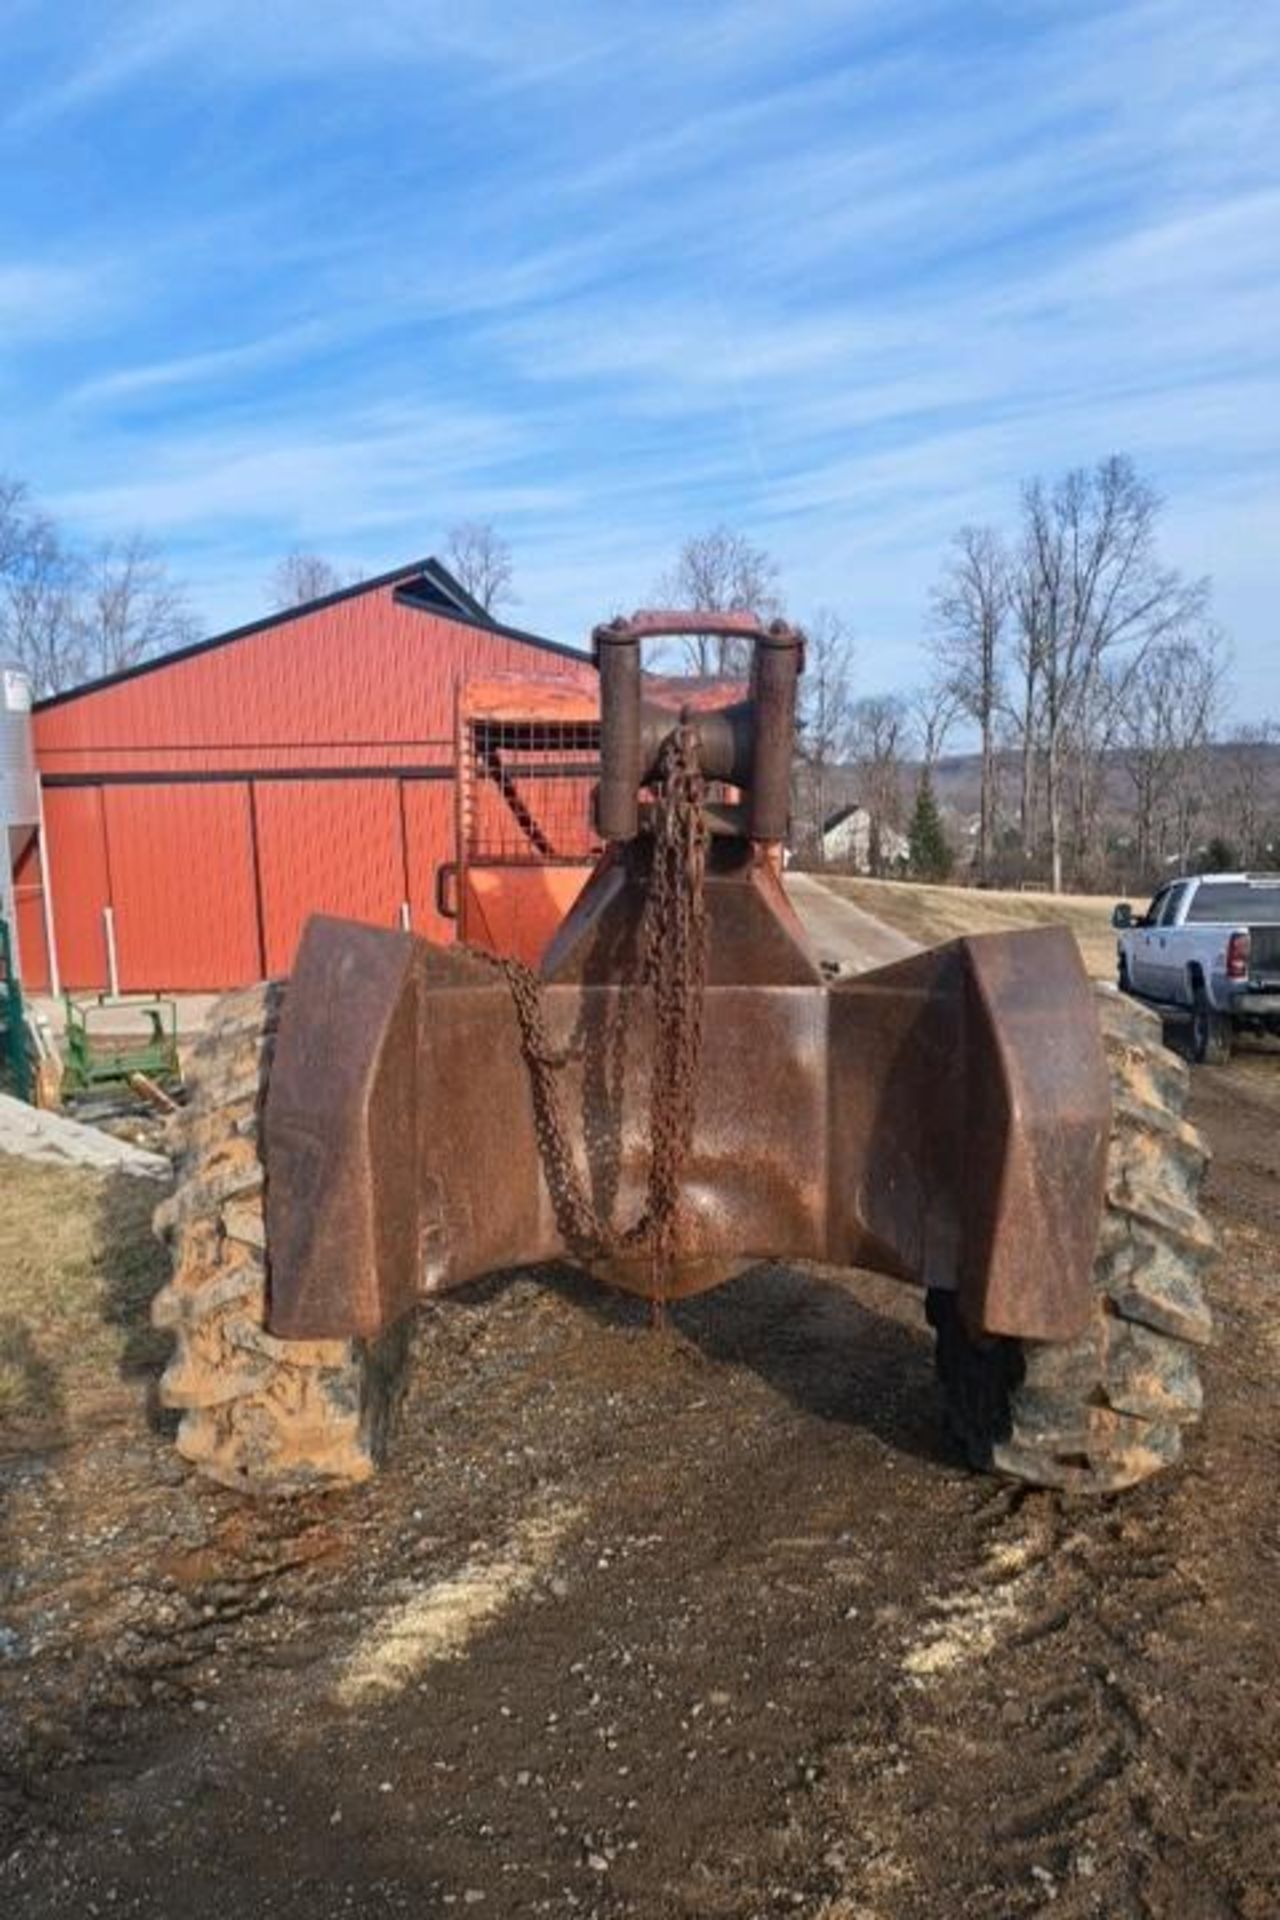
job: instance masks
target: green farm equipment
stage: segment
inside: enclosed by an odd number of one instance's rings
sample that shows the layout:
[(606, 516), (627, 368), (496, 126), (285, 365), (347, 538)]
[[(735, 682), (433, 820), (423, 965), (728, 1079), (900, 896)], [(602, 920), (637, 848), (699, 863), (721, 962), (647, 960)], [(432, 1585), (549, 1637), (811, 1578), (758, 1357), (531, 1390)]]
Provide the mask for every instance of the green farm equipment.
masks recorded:
[(66, 1021), (63, 1095), (85, 1094), (101, 1089), (130, 1084), (139, 1076), (158, 1085), (182, 1081), (178, 1049), (176, 1001), (155, 996), (141, 997), (113, 996), (104, 992), (91, 997), (64, 996)]
[(11, 930), (7, 921), (0, 918), (0, 1088), (26, 1101), (34, 1100), (35, 1084), (35, 1067), (27, 1025), (25, 1001), (17, 974)]

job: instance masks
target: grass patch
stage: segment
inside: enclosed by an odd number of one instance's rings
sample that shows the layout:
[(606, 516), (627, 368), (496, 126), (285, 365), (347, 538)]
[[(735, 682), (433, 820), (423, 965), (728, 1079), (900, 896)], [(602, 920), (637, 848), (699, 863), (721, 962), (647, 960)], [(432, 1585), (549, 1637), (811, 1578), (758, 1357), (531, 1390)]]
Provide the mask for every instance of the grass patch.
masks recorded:
[(163, 1191), (153, 1180), (36, 1165), (13, 1156), (0, 1156), (0, 1443), (51, 1439), (121, 1396), (126, 1376), (153, 1369), (166, 1344), (150, 1330), (147, 1314), (150, 1299), (166, 1275), (167, 1258), (150, 1231), (150, 1216)]
[(994, 891), (820, 874), (822, 885), (924, 946), (965, 935), (1063, 925), (1075, 935), (1087, 971), (1096, 978), (1115, 978), (1115, 935), (1109, 923), (1114, 901), (1109, 897)]

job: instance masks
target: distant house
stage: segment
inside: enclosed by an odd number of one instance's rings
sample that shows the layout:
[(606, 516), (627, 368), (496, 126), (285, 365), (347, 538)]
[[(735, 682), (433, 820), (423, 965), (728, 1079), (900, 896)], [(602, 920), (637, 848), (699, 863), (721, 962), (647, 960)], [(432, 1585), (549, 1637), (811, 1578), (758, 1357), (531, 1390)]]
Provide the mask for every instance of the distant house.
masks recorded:
[[(825, 864), (864, 874), (871, 872), (872, 816), (866, 808), (856, 803), (841, 807), (827, 817), (823, 824), (821, 836), (822, 857)], [(888, 870), (905, 863), (910, 852), (907, 838), (886, 824), (880, 827), (880, 869)]]

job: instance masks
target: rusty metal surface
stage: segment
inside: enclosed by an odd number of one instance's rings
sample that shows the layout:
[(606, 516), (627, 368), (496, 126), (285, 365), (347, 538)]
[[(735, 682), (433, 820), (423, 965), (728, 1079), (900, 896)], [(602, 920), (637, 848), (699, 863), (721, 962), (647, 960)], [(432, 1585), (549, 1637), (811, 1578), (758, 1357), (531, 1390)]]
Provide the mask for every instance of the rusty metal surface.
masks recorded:
[[(1069, 1337), (1083, 1325), (1099, 1210), (1110, 1097), (1088, 987), (1069, 934), (1049, 929), (965, 940), (836, 986), (711, 983), (706, 993), (704, 1058), (693, 1143), (685, 1174), (680, 1265), (668, 1296), (714, 1284), (743, 1261), (777, 1256), (869, 1265), (921, 1284), (956, 1288), (973, 1329), (1047, 1339)], [(566, 1256), (508, 989), (482, 963), (409, 937), (318, 918), (310, 924), (285, 1009), (266, 1109), (272, 1330), (302, 1338), (372, 1334), (422, 1298), (499, 1268)], [(597, 1207), (624, 1223), (641, 1203), (649, 1153), (643, 1065), (652, 1042), (650, 997), (642, 988), (588, 983), (548, 984), (543, 997), (550, 1030), (566, 1054), (562, 1096), (579, 1129), (582, 1161)], [(602, 1277), (648, 1292), (644, 1259), (607, 1267)]]
[[(705, 889), (708, 932), (707, 984), (805, 985), (819, 983), (823, 976), (780, 880), (777, 864), (767, 849), (738, 841), (713, 839), (709, 847)], [(639, 928), (647, 884), (647, 849), (642, 841), (608, 852), (574, 904), (543, 958), (543, 977), (555, 983), (639, 984), (641, 959)]]
[(959, 1292), (961, 1312), (972, 1331), (1050, 1340), (1071, 1338), (1089, 1317), (1089, 1280), (1101, 1214), (1111, 1108), (1108, 1075), (1091, 992), (1074, 939), (1064, 927), (965, 938), (831, 987), (829, 1090), (832, 1109), (831, 1240), (832, 1256)]
[(599, 625), (593, 630), (593, 647), (598, 657), (600, 646), (660, 637), (695, 636), (705, 634), (787, 645), (803, 639), (800, 631), (779, 620), (765, 622), (751, 612), (687, 609), (644, 609)]
[(748, 614), (664, 611), (639, 613), (597, 628), (592, 639), (600, 674), (602, 766), (597, 823), (609, 840), (633, 840), (639, 829), (639, 793), (651, 778), (672, 726), (671, 700), (678, 681), (664, 681), (662, 698), (646, 699), (640, 642), (645, 638), (706, 633), (748, 639), (752, 644), (752, 672), (748, 697), (725, 705), (691, 698), (682, 705), (682, 717), (697, 729), (701, 766), (705, 776), (748, 791), (745, 834), (758, 841), (780, 842), (787, 830), (798, 677), (803, 669), (804, 635), (780, 621), (767, 626)]
[[(777, 849), (784, 828), (802, 637), (743, 615), (648, 613), (596, 630), (602, 697), (601, 829), (612, 843), (546, 953), (541, 984), (529, 969), (326, 918), (309, 923), (286, 1000), (264, 1117), (271, 1330), (286, 1337), (372, 1336), (424, 1298), (496, 1269), (571, 1256), (611, 1283), (663, 1299), (712, 1285), (754, 1258), (805, 1258), (868, 1265), (928, 1287), (953, 1290), (969, 1330), (1048, 1340), (1074, 1337), (1087, 1321), (1110, 1121), (1109, 1074), (1076, 942), (1064, 928), (964, 939), (828, 988), (784, 893)], [(752, 639), (751, 698), (710, 709), (646, 702), (638, 642), (653, 634), (712, 631)], [(708, 773), (746, 787), (739, 829), (713, 837), (704, 802)], [(657, 794), (649, 814), (638, 806), (643, 784)]]

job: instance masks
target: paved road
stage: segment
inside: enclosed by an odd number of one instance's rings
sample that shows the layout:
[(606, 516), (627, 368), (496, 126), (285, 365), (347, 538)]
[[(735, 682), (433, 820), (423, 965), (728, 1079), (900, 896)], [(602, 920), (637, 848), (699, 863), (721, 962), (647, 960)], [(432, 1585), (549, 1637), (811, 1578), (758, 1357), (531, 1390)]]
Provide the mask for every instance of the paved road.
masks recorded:
[(838, 896), (809, 874), (787, 873), (786, 889), (821, 959), (837, 962), (844, 971), (861, 972), (897, 961), (919, 950), (917, 944), (849, 901)]

